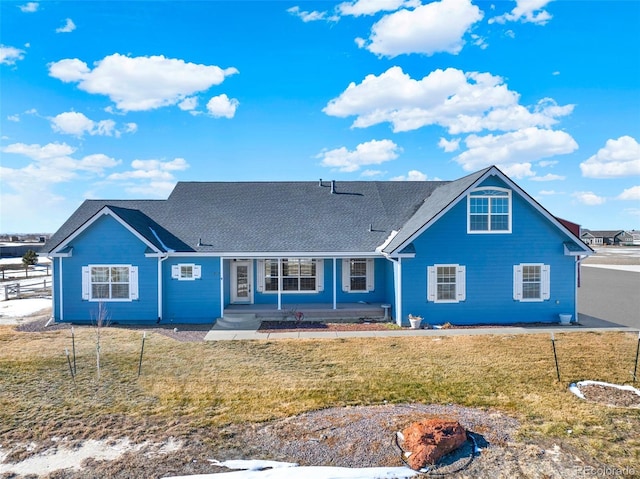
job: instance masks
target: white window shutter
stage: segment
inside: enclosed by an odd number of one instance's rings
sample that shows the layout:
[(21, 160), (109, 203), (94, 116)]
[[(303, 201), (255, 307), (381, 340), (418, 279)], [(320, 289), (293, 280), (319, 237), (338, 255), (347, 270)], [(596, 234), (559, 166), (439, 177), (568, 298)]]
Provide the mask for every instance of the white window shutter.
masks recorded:
[(172, 265), (171, 270), (171, 275), (172, 279), (179, 279), (180, 277), (180, 266), (178, 265)]
[(367, 259), (366, 282), (367, 291), (374, 291), (375, 287), (374, 261), (376, 260), (372, 259)]
[(324, 291), (324, 260), (322, 259), (317, 259), (316, 262), (316, 289), (319, 293), (320, 292)]
[(427, 271), (427, 297), (428, 301), (436, 301), (436, 291), (437, 287), (436, 282), (436, 270), (435, 266), (428, 266)]
[(82, 300), (90, 300), (90, 270), (89, 266), (82, 266)]
[(350, 291), (350, 259), (344, 258), (342, 261), (342, 289), (345, 293)]
[(265, 278), (265, 261), (263, 260), (258, 260), (257, 263), (257, 275), (256, 288), (258, 292), (264, 292)]
[(196, 279), (201, 279), (201, 265), (195, 265), (194, 263), (193, 268), (193, 278)]
[(522, 301), (522, 294), (523, 290), (522, 285), (522, 265), (514, 265), (513, 270), (513, 299), (517, 301)]
[(462, 265), (458, 265), (456, 273), (456, 295), (458, 301), (465, 301), (466, 297), (466, 267)]
[(135, 300), (139, 299), (138, 284), (138, 266), (130, 266), (130, 279), (129, 277), (130, 284), (130, 299)]
[(543, 300), (547, 300), (550, 299), (550, 265), (542, 265), (541, 270), (541, 295)]

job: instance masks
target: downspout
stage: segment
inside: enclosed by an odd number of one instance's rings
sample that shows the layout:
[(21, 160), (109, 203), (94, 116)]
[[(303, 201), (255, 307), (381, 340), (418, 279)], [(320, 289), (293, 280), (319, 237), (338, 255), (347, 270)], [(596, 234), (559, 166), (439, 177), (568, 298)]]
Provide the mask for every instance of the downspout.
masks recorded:
[(585, 259), (589, 257), (588, 255), (583, 256), (578, 256), (576, 262), (576, 286), (574, 289), (574, 296), (575, 294), (574, 303), (574, 320), (577, 324), (578, 320), (578, 289), (580, 286), (580, 263)]
[(156, 322), (161, 323), (163, 316), (163, 286), (162, 263), (169, 257), (167, 253), (163, 255), (158, 257), (158, 321)]

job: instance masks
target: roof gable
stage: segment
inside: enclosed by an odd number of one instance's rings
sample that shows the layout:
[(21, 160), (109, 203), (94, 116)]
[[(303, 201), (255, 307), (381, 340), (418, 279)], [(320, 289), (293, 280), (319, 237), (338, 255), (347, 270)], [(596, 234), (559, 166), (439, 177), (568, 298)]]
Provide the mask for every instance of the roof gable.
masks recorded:
[(479, 186), (489, 177), (496, 176), (532, 206), (557, 228), (564, 232), (585, 254), (590, 254), (594, 251), (587, 245), (565, 225), (552, 215), (534, 199), (496, 167), (492, 166), (442, 186), (433, 192), (423, 205), (398, 233), (395, 238), (382, 250), (387, 254), (393, 256), (406, 249), (409, 244), (458, 203), (466, 198), (467, 193)]

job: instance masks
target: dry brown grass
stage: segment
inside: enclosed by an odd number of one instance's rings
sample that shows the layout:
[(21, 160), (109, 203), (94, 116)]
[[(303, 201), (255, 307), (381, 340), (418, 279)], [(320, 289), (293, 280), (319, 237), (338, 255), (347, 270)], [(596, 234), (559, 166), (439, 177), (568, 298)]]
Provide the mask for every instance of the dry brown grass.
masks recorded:
[[(156, 333), (147, 334), (141, 378), (137, 377), (142, 331), (110, 328), (102, 330), (101, 373), (99, 381), (96, 372), (94, 331), (89, 327), (76, 327), (77, 378), (73, 384), (63, 349), (72, 347), (69, 330), (23, 334), (9, 327), (0, 327), (0, 444), (18, 441), (45, 441), (54, 436), (69, 436), (76, 439), (130, 436), (133, 441), (185, 435), (230, 424), (270, 420), (331, 406), (414, 402), (462, 405), (503, 411), (522, 420), (521, 437), (526, 440), (550, 439), (561, 440), (604, 465), (626, 467), (640, 464), (640, 410), (607, 407), (582, 401), (567, 390), (568, 383), (588, 378), (621, 384), (630, 382), (638, 335), (627, 333), (583, 333), (555, 334), (562, 382), (558, 384), (549, 335), (378, 338), (368, 339), (247, 341), (200, 343), (181, 343)], [(215, 434), (203, 440), (216, 441)]]

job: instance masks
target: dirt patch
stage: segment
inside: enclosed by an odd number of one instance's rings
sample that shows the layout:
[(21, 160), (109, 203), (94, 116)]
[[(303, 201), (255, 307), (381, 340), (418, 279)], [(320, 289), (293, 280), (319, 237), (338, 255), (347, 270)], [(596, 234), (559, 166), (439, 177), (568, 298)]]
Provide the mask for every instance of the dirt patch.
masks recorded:
[[(584, 477), (584, 470), (592, 466), (563, 444), (523, 443), (515, 439), (520, 424), (513, 418), (495, 411), (448, 405), (407, 404), (330, 408), (261, 424), (232, 425), (224, 428), (193, 431), (182, 437), (164, 439), (160, 444), (155, 436), (134, 443), (122, 438), (103, 442), (104, 447), (118, 450), (109, 458), (103, 453), (95, 452), (94, 457), (84, 457), (81, 464), (68, 463), (64, 471), (29, 469), (29, 474), (39, 477), (76, 479), (148, 477), (225, 472), (229, 471), (213, 464), (210, 460), (259, 459), (294, 462), (303, 466), (319, 465), (358, 468), (404, 466), (401, 454), (395, 443), (395, 433), (416, 420), (435, 417), (458, 420), (475, 439), (441, 460), (433, 472), (456, 478), (537, 477), (560, 477), (568, 479)], [(54, 453), (69, 454), (74, 450), (59, 443), (49, 449), (40, 451), (41, 456)], [(12, 465), (4, 463), (0, 469), (6, 473), (21, 468), (20, 464)], [(31, 465), (38, 464), (38, 458), (30, 456)], [(4, 444), (3, 449), (7, 454), (12, 447)]]
[(586, 382), (586, 384), (578, 383), (577, 387), (585, 400), (615, 407), (619, 407), (640, 408), (640, 394), (635, 389), (621, 387), (604, 383), (590, 382)]

